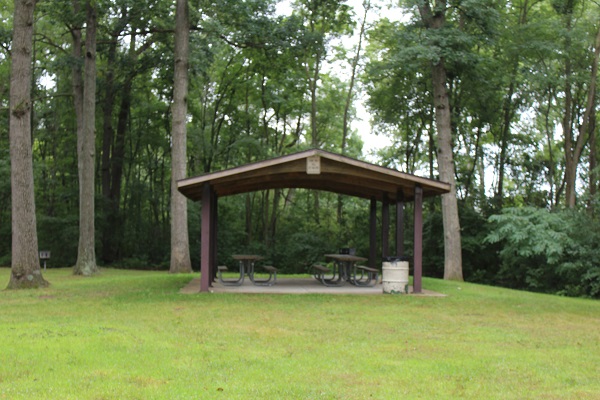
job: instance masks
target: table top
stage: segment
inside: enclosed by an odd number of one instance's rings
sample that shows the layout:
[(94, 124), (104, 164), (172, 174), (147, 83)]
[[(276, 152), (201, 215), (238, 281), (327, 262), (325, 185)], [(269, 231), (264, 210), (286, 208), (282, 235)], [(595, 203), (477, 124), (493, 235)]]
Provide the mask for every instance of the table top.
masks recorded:
[(232, 255), (232, 257), (234, 260), (241, 261), (246, 261), (244, 260), (253, 261), (258, 261), (264, 259), (264, 257), (259, 255)]
[(343, 254), (326, 254), (325, 256), (326, 260), (327, 258), (338, 261), (345, 262), (357, 262), (368, 261), (368, 259), (366, 258), (353, 255)]

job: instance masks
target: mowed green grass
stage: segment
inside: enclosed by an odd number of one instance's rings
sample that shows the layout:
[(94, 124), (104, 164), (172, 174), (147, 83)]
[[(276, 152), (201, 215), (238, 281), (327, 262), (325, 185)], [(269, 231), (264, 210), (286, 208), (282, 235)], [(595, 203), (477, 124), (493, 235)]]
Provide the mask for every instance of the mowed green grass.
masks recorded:
[[(43, 275), (53, 284), (47, 289), (20, 291), (0, 291), (0, 399), (470, 399), (600, 399), (600, 302), (529, 293), (477, 285), (424, 279), (424, 287), (449, 295), (445, 297), (322, 295), (179, 294), (179, 290), (194, 277), (189, 275), (104, 269), (98, 277), (86, 278), (72, 276), (70, 269), (51, 269)], [(7, 286), (10, 271), (3, 267), (0, 271), (0, 285)]]

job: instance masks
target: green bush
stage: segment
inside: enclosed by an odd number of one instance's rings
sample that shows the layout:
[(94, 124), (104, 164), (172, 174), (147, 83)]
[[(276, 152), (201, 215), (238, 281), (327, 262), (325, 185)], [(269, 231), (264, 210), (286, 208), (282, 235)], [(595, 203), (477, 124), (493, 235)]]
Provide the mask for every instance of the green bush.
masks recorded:
[(600, 255), (598, 251), (598, 243), (600, 239), (600, 230), (597, 222), (592, 221), (587, 213), (568, 210), (551, 212), (545, 209), (525, 207), (504, 209), (502, 214), (494, 215), (489, 218), (492, 227), (490, 232), (485, 239), (486, 243), (499, 244), (501, 248), (498, 253), (501, 265), (496, 277), (496, 283), (508, 287), (573, 296), (600, 297)]

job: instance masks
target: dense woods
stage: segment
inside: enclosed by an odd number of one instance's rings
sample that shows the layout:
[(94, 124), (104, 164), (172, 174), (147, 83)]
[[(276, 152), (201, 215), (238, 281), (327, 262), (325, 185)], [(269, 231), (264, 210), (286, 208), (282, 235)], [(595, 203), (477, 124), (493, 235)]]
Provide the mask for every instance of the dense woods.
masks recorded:
[[(189, 255), (193, 269), (199, 266), (200, 212), (198, 203), (177, 204), (172, 194), (172, 178), (197, 175), (315, 147), (453, 183), (452, 195), (427, 201), (425, 212), (424, 275), (569, 295), (600, 297), (600, 221), (597, 70), (600, 53), (600, 4), (590, 0), (519, 0), (515, 1), (403, 0), (397, 2), (313, 0), (279, 1), (53, 0), (0, 0), (0, 266), (14, 265), (14, 218), (15, 185), (11, 192), (11, 160), (31, 158), (36, 205), (25, 208), (37, 222), (37, 248), (52, 251), (49, 267), (73, 267), (84, 275), (93, 274), (97, 265), (186, 271)], [(288, 189), (258, 192), (224, 198), (219, 203), (219, 263), (231, 263), (230, 254), (252, 251), (264, 254), (284, 272), (303, 272), (324, 254), (346, 246), (368, 255), (369, 202), (325, 192)], [(32, 107), (10, 103), (19, 56), (17, 11), (23, 4), (35, 7), (28, 87)], [(31, 151), (12, 155), (16, 129), (12, 123), (16, 115), (28, 123), (24, 142)], [(369, 155), (362, 149), (369, 130), (388, 139), (390, 144)], [(189, 250), (181, 243), (182, 225), (171, 217), (187, 214)], [(171, 241), (171, 231), (178, 230), (178, 239)]]

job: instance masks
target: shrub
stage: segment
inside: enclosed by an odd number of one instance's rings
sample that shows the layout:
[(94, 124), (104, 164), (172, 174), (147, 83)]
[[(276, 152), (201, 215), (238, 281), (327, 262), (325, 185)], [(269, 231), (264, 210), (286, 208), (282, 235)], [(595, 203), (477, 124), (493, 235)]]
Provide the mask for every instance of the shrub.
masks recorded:
[(574, 296), (600, 297), (600, 257), (597, 244), (600, 239), (598, 224), (591, 221), (586, 213), (568, 210), (552, 212), (544, 209), (529, 207), (504, 209), (502, 214), (494, 215), (489, 218), (492, 228), (484, 241), (499, 244), (501, 248), (498, 253), (501, 265), (496, 278), (496, 284), (516, 288)]

